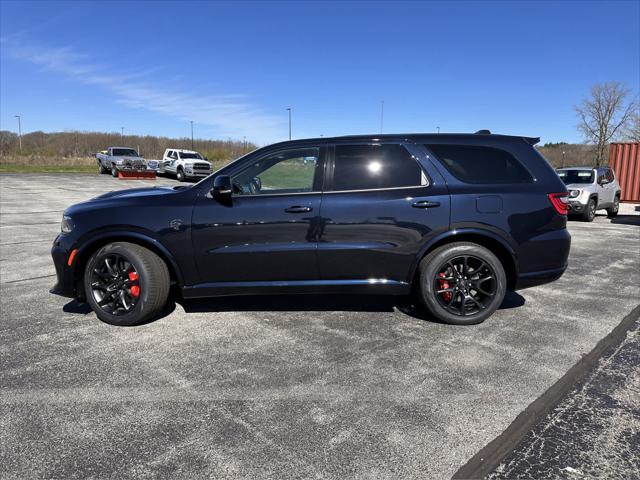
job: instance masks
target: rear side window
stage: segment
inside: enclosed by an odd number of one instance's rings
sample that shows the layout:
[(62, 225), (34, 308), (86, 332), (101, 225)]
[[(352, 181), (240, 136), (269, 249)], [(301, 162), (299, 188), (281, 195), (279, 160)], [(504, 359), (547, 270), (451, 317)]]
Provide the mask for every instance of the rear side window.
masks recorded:
[(463, 182), (474, 184), (495, 184), (528, 183), (533, 181), (532, 177), (529, 173), (510, 153), (497, 148), (481, 146), (453, 145), (434, 144), (426, 146), (434, 153), (449, 172)]
[(384, 145), (338, 145), (335, 149), (335, 161), (332, 190), (336, 191), (407, 187), (424, 185), (428, 184), (418, 164), (403, 146), (395, 144), (386, 144)]

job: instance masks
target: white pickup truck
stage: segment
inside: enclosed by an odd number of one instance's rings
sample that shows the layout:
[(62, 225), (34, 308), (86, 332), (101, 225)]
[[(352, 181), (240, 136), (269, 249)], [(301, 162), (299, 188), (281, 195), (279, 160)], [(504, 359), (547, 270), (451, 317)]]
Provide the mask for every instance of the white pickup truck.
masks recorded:
[(141, 157), (135, 149), (128, 147), (111, 147), (96, 154), (100, 174), (111, 173), (113, 177), (118, 177), (118, 171), (125, 170), (147, 170), (147, 164), (145, 159)]
[(165, 150), (163, 158), (158, 171), (160, 173), (175, 175), (180, 182), (186, 179), (197, 178), (202, 178), (208, 176), (212, 170), (212, 164), (196, 151), (181, 149), (170, 148)]

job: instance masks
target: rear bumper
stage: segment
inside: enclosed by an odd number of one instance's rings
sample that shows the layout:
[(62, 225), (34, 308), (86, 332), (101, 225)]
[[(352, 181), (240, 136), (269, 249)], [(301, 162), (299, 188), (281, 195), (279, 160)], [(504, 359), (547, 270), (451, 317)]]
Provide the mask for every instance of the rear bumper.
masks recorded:
[(519, 275), (516, 285), (516, 290), (542, 285), (552, 282), (560, 278), (564, 273), (567, 267), (566, 264), (560, 268), (525, 273)]
[(515, 290), (541, 285), (552, 282), (561, 277), (567, 268), (571, 242), (571, 236), (566, 228), (549, 231), (535, 237), (522, 245), (518, 253), (520, 266), (517, 280), (515, 284)]

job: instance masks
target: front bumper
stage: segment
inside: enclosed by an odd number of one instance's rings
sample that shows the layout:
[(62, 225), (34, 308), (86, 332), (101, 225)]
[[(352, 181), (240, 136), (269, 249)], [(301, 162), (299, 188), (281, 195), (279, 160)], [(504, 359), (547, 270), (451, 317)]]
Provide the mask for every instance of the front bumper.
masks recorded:
[(209, 176), (211, 173), (211, 171), (202, 171), (194, 170), (192, 171), (185, 171), (185, 176), (189, 178), (198, 178), (202, 177), (203, 178)]
[(581, 203), (577, 201), (569, 201), (568, 206), (568, 210), (570, 214), (573, 213), (579, 213), (583, 212), (586, 207), (586, 205)]
[(56, 272), (56, 284), (50, 289), (50, 293), (75, 299), (78, 295), (74, 271), (74, 262), (70, 267), (68, 264), (69, 257), (72, 251), (64, 245), (64, 240), (59, 236), (54, 242), (51, 253)]

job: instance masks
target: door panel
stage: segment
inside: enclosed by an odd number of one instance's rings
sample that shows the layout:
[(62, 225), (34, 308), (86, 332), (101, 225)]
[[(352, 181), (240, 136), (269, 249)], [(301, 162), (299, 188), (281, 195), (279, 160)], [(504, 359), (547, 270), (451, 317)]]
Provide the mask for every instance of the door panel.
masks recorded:
[[(419, 251), (430, 237), (447, 230), (449, 222), (449, 197), (445, 186), (408, 189), (392, 189), (379, 191), (363, 192), (328, 193), (324, 195), (321, 211), (318, 256), (320, 279), (383, 279), (399, 281), (409, 281), (408, 275)], [(420, 202), (429, 202), (440, 205), (426, 208), (420, 208)]]
[[(382, 144), (373, 145), (336, 145), (328, 162), (327, 189), (323, 196), (319, 222), (318, 260), (320, 277), (327, 280), (352, 279), (385, 280), (410, 282), (410, 273), (420, 251), (430, 238), (449, 229), (450, 198), (442, 176), (435, 170), (424, 150), (412, 144)], [(351, 185), (362, 190), (346, 191)], [(367, 185), (380, 188), (366, 189)]]
[(320, 187), (324, 169), (324, 148), (311, 146), (277, 150), (256, 158), (250, 158), (230, 175), (234, 191), (230, 201), (217, 201), (208, 194), (199, 199), (194, 211), (193, 224), (193, 238), (194, 250), (203, 282), (236, 282), (313, 280), (318, 278), (316, 247), (318, 222), (321, 199)]
[(200, 198), (194, 210), (193, 223), (193, 244), (202, 282), (230, 282), (296, 280), (318, 279), (316, 252), (317, 217), (320, 207), (321, 194), (317, 194), (233, 197), (232, 206), (225, 206), (208, 196)]

